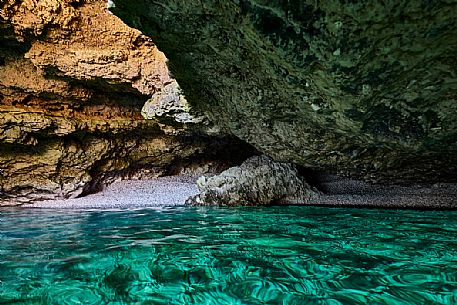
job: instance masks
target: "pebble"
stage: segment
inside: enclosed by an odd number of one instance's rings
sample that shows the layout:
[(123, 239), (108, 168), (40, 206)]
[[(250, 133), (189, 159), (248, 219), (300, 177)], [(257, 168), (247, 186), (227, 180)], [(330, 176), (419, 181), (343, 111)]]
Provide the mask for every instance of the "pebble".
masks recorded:
[[(457, 184), (449, 183), (444, 183), (427, 186), (382, 186), (349, 179), (334, 178), (324, 181), (320, 181), (320, 189), (324, 195), (308, 203), (312, 205), (391, 208), (438, 209), (457, 209)], [(168, 176), (145, 180), (125, 180), (116, 182), (105, 188), (102, 192), (79, 198), (36, 202), (32, 204), (23, 205), (22, 207), (63, 209), (127, 209), (172, 206), (183, 206), (188, 197), (198, 194), (198, 189), (196, 184), (197, 176)]]

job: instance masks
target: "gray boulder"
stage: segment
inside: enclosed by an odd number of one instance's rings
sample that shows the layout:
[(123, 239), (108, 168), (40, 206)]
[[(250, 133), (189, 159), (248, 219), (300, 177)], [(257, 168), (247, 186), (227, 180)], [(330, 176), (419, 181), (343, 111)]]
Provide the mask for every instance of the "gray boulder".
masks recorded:
[(292, 164), (276, 162), (270, 158), (265, 156), (255, 156), (248, 159), (241, 165), (237, 167), (232, 167), (218, 175), (209, 178), (204, 176), (199, 178), (197, 182), (200, 193), (187, 199), (186, 204), (191, 205), (212, 205), (233, 206), (237, 205), (246, 206), (277, 204), (304, 204), (319, 197), (318, 191), (312, 188), (303, 178), (299, 176), (296, 166)]

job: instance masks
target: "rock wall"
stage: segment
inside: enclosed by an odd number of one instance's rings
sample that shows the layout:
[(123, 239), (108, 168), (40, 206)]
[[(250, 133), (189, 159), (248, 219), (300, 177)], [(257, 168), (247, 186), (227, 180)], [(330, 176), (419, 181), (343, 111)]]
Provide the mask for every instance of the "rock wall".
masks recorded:
[(8, 0), (0, 2), (0, 204), (16, 204), (33, 200), (74, 197), (94, 190), (117, 177), (155, 176), (179, 171), (181, 167), (194, 166), (217, 159), (220, 152), (230, 160), (228, 145), (236, 150), (240, 142), (226, 138), (209, 138), (190, 125), (170, 120), (166, 126), (163, 122), (143, 119), (141, 109), (146, 101), (162, 96), (163, 87), (180, 99), (180, 92), (175, 80), (170, 76), (164, 55), (156, 48), (151, 39), (128, 27), (116, 17), (108, 12), (104, 1), (76, 0), (32, 0), (20, 1)]
[(341, 174), (381, 182), (404, 182), (456, 180), (457, 148), (457, 46), (456, 1), (348, 1), (212, 0), (192, 1), (114, 0), (115, 7), (111, 10), (129, 24), (149, 35), (170, 60), (170, 67), (195, 110), (201, 111), (221, 128), (252, 144), (258, 149), (277, 160), (297, 163), (307, 167), (332, 170)]

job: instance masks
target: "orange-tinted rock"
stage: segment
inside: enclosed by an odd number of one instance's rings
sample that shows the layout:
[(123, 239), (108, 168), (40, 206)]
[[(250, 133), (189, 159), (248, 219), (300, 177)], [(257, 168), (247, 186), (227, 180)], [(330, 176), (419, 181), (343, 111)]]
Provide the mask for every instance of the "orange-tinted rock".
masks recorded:
[(18, 1), (8, 0), (0, 5), (0, 204), (13, 204), (41, 199), (74, 197), (93, 190), (116, 177), (153, 176), (179, 170), (179, 166), (203, 162), (205, 154), (215, 154), (225, 140), (208, 148), (209, 139), (183, 124), (165, 126), (153, 120), (145, 120), (141, 114), (142, 105), (155, 94), (161, 94), (163, 86), (178, 88), (168, 71), (165, 56), (156, 48), (151, 39), (128, 27), (116, 17), (108, 12), (104, 1), (74, 1), (62, 0)]

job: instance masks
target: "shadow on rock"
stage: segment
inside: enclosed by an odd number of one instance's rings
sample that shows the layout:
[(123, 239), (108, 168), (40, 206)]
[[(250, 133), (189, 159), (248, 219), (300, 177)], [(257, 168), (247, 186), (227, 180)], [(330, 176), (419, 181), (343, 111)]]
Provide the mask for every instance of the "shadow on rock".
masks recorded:
[(197, 182), (200, 194), (190, 197), (186, 200), (186, 204), (191, 205), (210, 205), (233, 206), (248, 206), (278, 204), (304, 204), (320, 196), (320, 193), (309, 185), (298, 173), (297, 167), (293, 164), (277, 162), (266, 156), (255, 156), (248, 159), (240, 166), (230, 168), (219, 175), (211, 177), (200, 177)]

